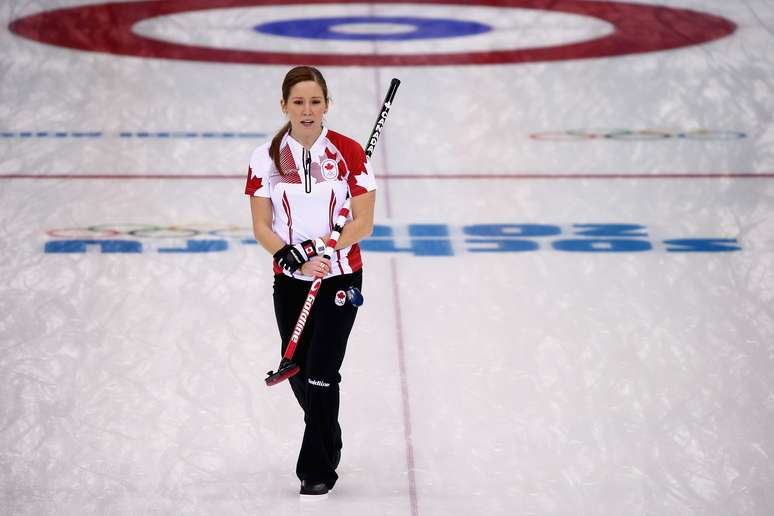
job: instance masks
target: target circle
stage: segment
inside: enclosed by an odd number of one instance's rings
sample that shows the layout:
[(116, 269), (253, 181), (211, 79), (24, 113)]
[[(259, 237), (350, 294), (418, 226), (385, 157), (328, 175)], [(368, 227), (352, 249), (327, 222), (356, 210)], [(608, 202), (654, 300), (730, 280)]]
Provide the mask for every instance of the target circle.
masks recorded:
[[(452, 37), (459, 37), (480, 34), (490, 31), (492, 27), (476, 22), (434, 18), (369, 16), (350, 16), (344, 17), (297, 19), (270, 22), (254, 27), (256, 31), (274, 35), (311, 39), (367, 40), (372, 41), (400, 41)], [(384, 32), (366, 32), (369, 25)], [(352, 26), (352, 31), (346, 28)]]
[[(687, 9), (613, 1), (583, 0), (483, 0), (475, 5), (504, 9), (523, 9), (561, 13), (602, 20), (614, 28), (613, 32), (600, 37), (557, 45), (443, 53), (413, 53), (409, 54), (353, 53), (338, 54), (309, 52), (301, 53), (220, 48), (172, 42), (146, 37), (132, 30), (136, 24), (153, 18), (197, 11), (263, 6), (283, 7), (308, 5), (308, 0), (141, 0), (124, 3), (105, 3), (64, 8), (39, 13), (15, 20), (8, 27), (14, 34), (46, 44), (88, 51), (130, 56), (208, 62), (245, 64), (339, 66), (429, 66), (501, 64), (557, 61), (611, 57), (668, 50), (706, 43), (727, 36), (736, 30), (736, 25), (725, 18)], [(412, 9), (421, 6), (470, 6), (466, 0), (411, 0)], [(363, 0), (323, 0), (313, 5), (358, 4)], [(374, 0), (371, 5), (393, 4), (400, 5), (402, 1)]]

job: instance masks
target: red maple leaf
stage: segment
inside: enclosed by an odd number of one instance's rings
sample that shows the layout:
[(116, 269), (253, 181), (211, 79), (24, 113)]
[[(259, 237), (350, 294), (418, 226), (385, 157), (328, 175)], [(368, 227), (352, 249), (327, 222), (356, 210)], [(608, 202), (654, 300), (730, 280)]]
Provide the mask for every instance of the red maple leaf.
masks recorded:
[(255, 191), (259, 190), (262, 186), (262, 178), (253, 175), (253, 171), (250, 165), (248, 168), (248, 175), (247, 179), (246, 192), (252, 195)]

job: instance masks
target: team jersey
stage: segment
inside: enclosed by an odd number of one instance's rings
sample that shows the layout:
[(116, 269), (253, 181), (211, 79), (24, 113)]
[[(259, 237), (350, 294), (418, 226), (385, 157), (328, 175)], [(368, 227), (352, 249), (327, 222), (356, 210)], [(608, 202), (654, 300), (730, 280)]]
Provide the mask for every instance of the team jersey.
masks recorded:
[[(283, 137), (280, 146), (280, 161), (282, 172), (278, 171), (269, 154), (270, 141), (255, 149), (251, 157), (247, 175), (245, 195), (271, 198), (273, 214), (272, 230), (287, 244), (295, 244), (310, 239), (326, 237), (331, 231), (339, 212), (349, 195), (354, 197), (376, 190), (374, 173), (361, 146), (351, 139), (324, 127), (308, 154), (301, 144), (287, 133)], [(360, 246), (356, 243), (348, 247), (337, 250), (331, 258), (331, 270), (328, 277), (358, 271), (362, 266)], [(311, 281), (312, 277), (306, 277), (297, 272), (293, 274), (280, 268), (275, 261), (273, 272)], [(310, 155), (311, 163), (309, 174), (305, 173), (302, 159), (304, 154)]]

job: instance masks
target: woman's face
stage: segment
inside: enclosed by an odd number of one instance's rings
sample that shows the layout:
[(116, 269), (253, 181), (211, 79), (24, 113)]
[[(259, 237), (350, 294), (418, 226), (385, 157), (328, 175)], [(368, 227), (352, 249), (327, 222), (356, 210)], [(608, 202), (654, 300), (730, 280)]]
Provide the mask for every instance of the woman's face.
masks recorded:
[(291, 123), (291, 131), (294, 137), (315, 137), (320, 134), (323, 116), (327, 111), (328, 105), (320, 85), (313, 81), (304, 81), (296, 84), (291, 88), (287, 103), (281, 98), (281, 107)]

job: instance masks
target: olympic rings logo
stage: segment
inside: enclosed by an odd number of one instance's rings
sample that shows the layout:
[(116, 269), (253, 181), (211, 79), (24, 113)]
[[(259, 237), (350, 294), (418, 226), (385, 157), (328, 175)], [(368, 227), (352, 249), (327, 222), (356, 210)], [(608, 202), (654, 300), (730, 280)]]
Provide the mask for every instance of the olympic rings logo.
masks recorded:
[(554, 132), (547, 132), (533, 133), (529, 135), (531, 139), (547, 141), (576, 141), (602, 139), (624, 141), (654, 141), (683, 139), (681, 140), (715, 141), (740, 140), (747, 137), (746, 132), (731, 130), (719, 130), (699, 129), (686, 131), (682, 130), (646, 129), (579, 129)]
[[(674, 238), (663, 239), (652, 234), (647, 225), (627, 223), (584, 223), (568, 225), (499, 223), (495, 224), (475, 224), (459, 227), (442, 224), (408, 224), (396, 233), (396, 226), (376, 224), (373, 235), (360, 242), (361, 250), (370, 253), (391, 253), (418, 256), (452, 256), (461, 251), (472, 253), (518, 253), (545, 250), (574, 253), (637, 253), (661, 250), (670, 253), (709, 253), (742, 251), (742, 247), (737, 239), (724, 237)], [(55, 238), (44, 243), (43, 249), (45, 254), (120, 254), (133, 255), (146, 252), (207, 254), (247, 248), (258, 245), (249, 228), (235, 225), (197, 224), (165, 226), (133, 224), (102, 224), (79, 228), (49, 229), (46, 234)]]
[(240, 239), (254, 239), (252, 229), (246, 226), (228, 225), (200, 224), (161, 226), (148, 224), (103, 224), (93, 225), (81, 228), (58, 228), (46, 230), (47, 235), (54, 238), (79, 239), (92, 239), (126, 237), (141, 239), (190, 239), (198, 237), (213, 237)]

